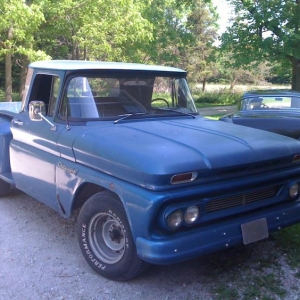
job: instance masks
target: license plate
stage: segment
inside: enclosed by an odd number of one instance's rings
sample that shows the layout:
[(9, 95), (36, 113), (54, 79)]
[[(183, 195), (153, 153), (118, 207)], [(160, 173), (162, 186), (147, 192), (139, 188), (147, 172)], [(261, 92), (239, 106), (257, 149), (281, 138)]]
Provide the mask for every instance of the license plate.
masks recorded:
[(241, 227), (244, 245), (245, 245), (264, 239), (269, 237), (267, 222), (265, 218), (263, 218), (257, 220), (242, 224)]

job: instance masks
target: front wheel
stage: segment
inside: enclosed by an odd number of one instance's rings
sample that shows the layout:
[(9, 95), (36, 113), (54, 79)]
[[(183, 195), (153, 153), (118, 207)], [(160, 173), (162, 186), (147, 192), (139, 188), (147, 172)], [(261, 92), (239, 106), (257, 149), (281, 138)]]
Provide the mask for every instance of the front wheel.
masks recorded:
[(131, 233), (130, 227), (122, 204), (116, 195), (108, 191), (103, 191), (89, 198), (80, 211), (78, 218), (78, 235), (80, 247), (84, 256), (88, 263), (96, 272), (105, 277), (115, 280), (128, 280), (140, 274), (147, 268), (148, 264), (140, 259), (136, 253), (136, 248)]
[(4, 197), (8, 195), (10, 188), (10, 184), (6, 182), (1, 179), (0, 180), (0, 197)]

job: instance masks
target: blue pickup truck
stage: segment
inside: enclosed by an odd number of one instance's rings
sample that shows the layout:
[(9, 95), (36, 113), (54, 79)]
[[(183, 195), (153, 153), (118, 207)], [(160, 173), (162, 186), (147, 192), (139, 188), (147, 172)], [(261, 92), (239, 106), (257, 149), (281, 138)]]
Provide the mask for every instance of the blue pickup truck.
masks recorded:
[(120, 63), (76, 61), (40, 61), (29, 65), (24, 96), (19, 111), (7, 108), (0, 113), (0, 197), (7, 196), (12, 185), (49, 206), (66, 218), (77, 212), (78, 239), (83, 255), (91, 267), (101, 275), (114, 280), (129, 280), (144, 271), (149, 264), (169, 264), (182, 261), (239, 244), (249, 244), (268, 237), (269, 233), (300, 221), (299, 185), (300, 181), (300, 142), (290, 138), (255, 129), (207, 119), (199, 115), (188, 87), (184, 70), (169, 67)]

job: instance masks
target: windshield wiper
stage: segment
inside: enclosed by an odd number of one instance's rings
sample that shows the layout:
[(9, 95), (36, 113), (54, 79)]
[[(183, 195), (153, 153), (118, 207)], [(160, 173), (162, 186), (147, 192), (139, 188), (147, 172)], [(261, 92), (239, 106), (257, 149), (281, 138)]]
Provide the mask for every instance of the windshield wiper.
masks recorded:
[(137, 113), (132, 113), (121, 115), (118, 116), (121, 117), (113, 122), (115, 124), (116, 124), (120, 121), (131, 118), (132, 117), (144, 115), (148, 114), (147, 113), (141, 112)]
[(195, 119), (195, 115), (191, 114), (192, 113), (187, 113), (173, 109), (167, 108), (156, 108), (159, 110), (168, 111), (176, 113), (180, 115), (187, 116), (189, 116)]

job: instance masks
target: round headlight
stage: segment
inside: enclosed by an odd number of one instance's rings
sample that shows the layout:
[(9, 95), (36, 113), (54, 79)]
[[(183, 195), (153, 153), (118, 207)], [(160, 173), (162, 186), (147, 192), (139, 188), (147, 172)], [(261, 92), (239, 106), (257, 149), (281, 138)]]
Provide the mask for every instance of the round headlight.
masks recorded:
[(293, 198), (297, 196), (299, 191), (299, 187), (298, 184), (294, 184), (290, 187), (289, 192), (289, 194), (291, 198)]
[(175, 210), (177, 211), (173, 211), (167, 218), (167, 221), (169, 228), (173, 230), (178, 229), (181, 225), (183, 221), (183, 215), (181, 210)]
[(190, 206), (186, 211), (184, 217), (186, 223), (191, 224), (193, 223), (198, 219), (199, 215), (199, 210), (198, 206)]

